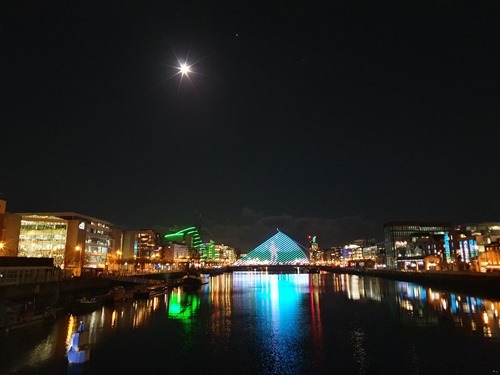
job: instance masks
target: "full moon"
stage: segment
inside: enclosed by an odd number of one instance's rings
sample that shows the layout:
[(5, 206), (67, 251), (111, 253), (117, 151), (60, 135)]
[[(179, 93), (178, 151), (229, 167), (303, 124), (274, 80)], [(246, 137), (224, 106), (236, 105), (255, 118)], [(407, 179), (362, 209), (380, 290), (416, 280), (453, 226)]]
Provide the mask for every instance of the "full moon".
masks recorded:
[(182, 75), (182, 76), (186, 75), (191, 72), (190, 67), (186, 63), (182, 63), (180, 67), (179, 68), (180, 72)]

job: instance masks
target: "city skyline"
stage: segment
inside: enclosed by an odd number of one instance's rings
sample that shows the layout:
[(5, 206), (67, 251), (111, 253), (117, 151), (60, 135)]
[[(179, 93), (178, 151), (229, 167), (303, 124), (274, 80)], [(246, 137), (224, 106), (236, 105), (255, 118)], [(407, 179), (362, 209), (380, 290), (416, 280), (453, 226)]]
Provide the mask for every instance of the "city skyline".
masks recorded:
[(174, 5), (161, 3), (115, 5), (89, 1), (82, 4), (3, 4), (4, 89), (3, 170), (0, 188), (9, 212), (76, 212), (135, 229), (151, 228), (163, 232), (174, 226), (202, 225), (211, 239), (237, 248), (252, 249), (278, 229), (304, 244), (308, 235), (317, 235), (322, 248), (344, 245), (362, 237), (383, 239), (383, 223), (393, 221), (449, 222), (454, 225), (475, 222), (498, 222), (496, 132), (498, 121), (498, 54), (493, 4), (395, 4), (386, 1), (376, 4), (259, 4), (186, 2)]

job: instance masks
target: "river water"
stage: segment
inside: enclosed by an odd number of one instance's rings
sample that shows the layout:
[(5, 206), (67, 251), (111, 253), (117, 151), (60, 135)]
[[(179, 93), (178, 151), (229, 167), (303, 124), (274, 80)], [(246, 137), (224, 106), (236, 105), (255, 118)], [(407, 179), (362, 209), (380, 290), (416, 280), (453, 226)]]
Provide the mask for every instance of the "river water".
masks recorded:
[[(166, 294), (147, 300), (130, 301), (113, 307), (104, 307), (91, 313), (79, 316), (66, 315), (51, 323), (15, 330), (0, 335), (0, 374), (239, 374), (500, 374), (500, 329), (498, 317), (500, 302), (469, 295), (437, 290), (411, 283), (352, 275), (320, 274), (272, 274), (256, 272), (233, 272), (212, 277), (209, 284), (190, 292), (175, 288)], [(86, 365), (68, 365), (65, 354), (68, 339), (81, 319), (90, 332), (91, 347), (90, 360)]]

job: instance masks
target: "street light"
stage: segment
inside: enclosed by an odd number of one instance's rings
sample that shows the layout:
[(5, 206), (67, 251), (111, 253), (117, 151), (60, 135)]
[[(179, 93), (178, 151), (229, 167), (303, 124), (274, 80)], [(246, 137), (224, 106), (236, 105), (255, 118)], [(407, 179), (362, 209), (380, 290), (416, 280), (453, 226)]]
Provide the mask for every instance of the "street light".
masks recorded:
[(81, 248), (78, 244), (75, 248), (75, 252), (76, 250), (78, 253), (78, 276), (81, 276), (82, 259), (82, 255)]

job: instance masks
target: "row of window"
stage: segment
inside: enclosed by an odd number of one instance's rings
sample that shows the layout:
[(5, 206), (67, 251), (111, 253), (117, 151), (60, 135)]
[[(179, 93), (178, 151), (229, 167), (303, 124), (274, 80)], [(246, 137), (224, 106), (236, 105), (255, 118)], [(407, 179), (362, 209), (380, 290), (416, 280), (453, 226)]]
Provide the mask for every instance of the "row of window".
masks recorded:
[(25, 269), (14, 269), (0, 268), (0, 285), (12, 285), (27, 284), (41, 282), (46, 282), (55, 281), (59, 280), (60, 276), (59, 270), (55, 268)]

